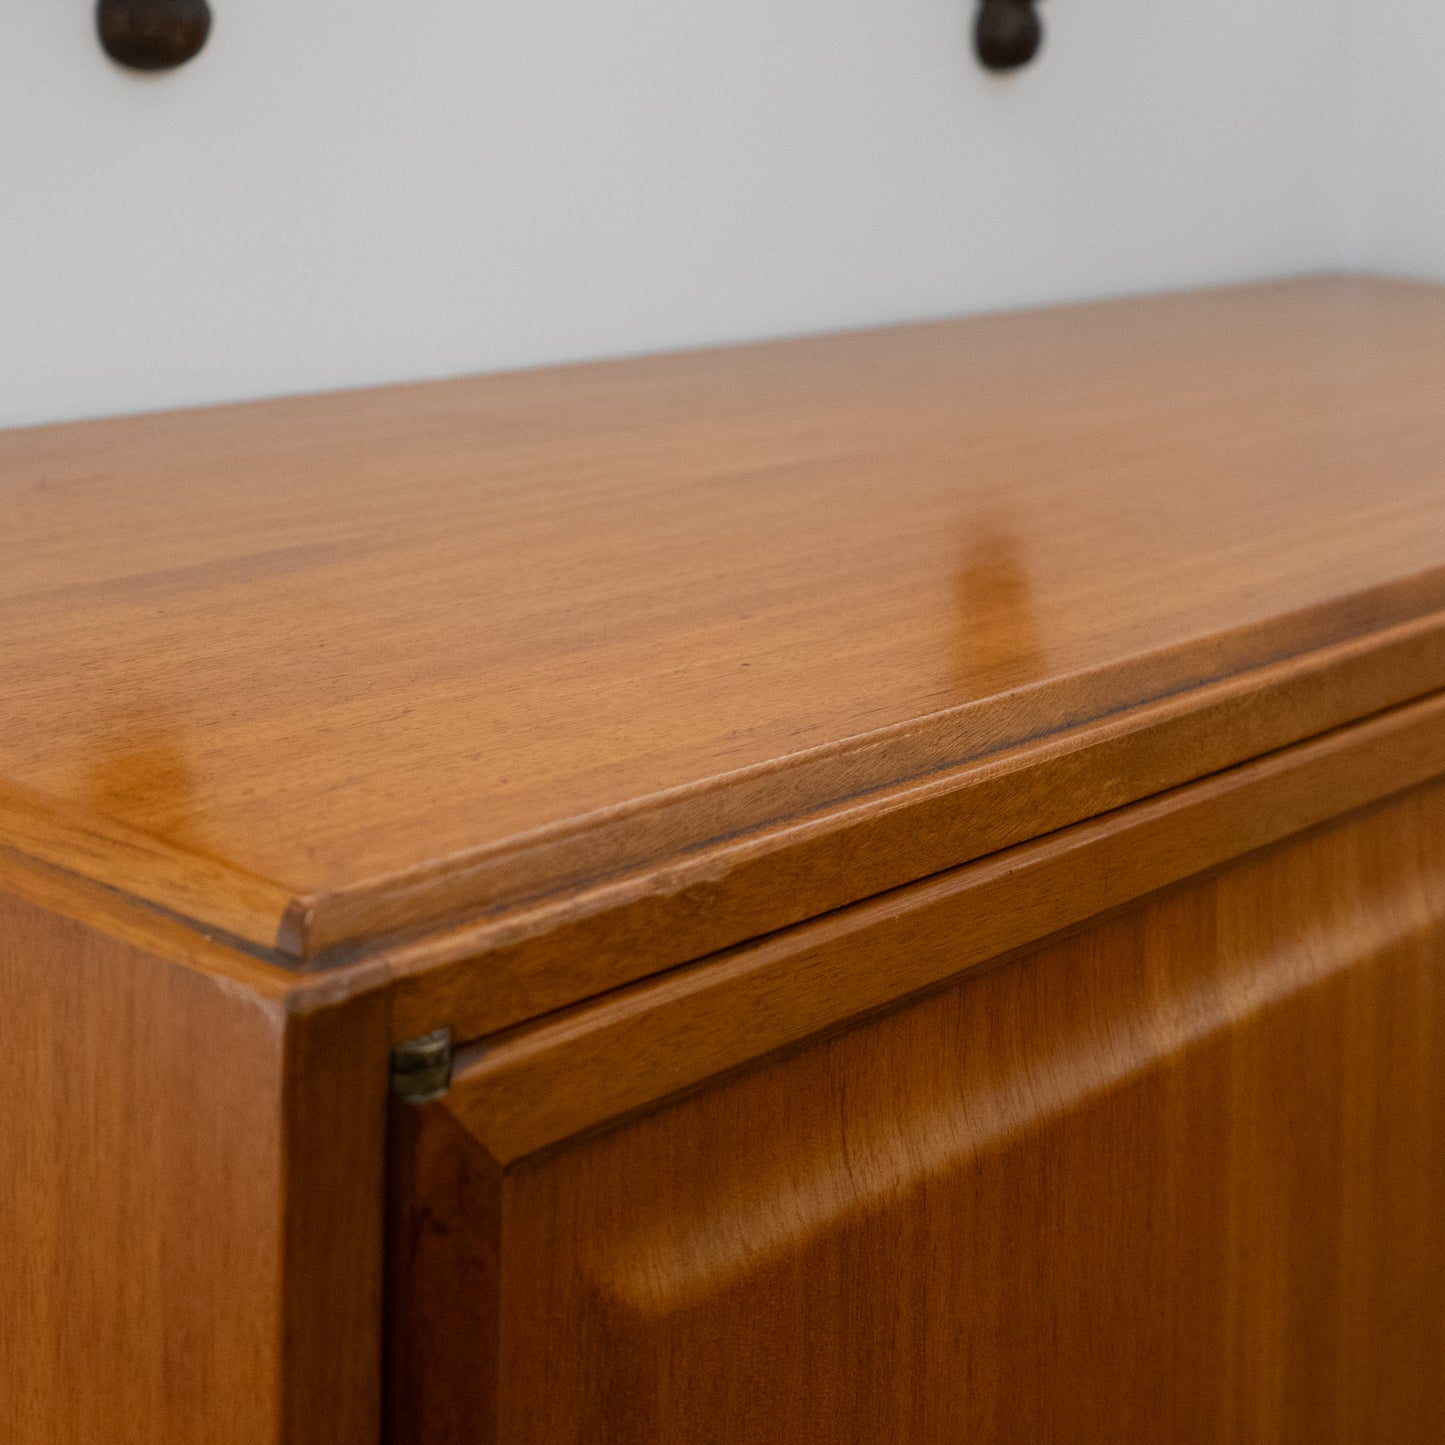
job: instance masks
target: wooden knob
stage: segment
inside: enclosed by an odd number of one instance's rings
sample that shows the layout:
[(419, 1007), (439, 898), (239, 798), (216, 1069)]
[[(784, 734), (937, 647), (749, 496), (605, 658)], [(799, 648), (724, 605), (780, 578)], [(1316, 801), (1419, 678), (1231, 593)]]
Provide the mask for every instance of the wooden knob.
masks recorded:
[(193, 58), (205, 44), (211, 25), (211, 13), (207, 0), (97, 0), (97, 27), (105, 52), (119, 63), (134, 69), (150, 71), (174, 68)]
[(976, 47), (980, 61), (986, 68), (998, 71), (1015, 69), (1027, 64), (1036, 54), (1042, 41), (1043, 27), (1032, 0), (982, 0), (975, 31)]

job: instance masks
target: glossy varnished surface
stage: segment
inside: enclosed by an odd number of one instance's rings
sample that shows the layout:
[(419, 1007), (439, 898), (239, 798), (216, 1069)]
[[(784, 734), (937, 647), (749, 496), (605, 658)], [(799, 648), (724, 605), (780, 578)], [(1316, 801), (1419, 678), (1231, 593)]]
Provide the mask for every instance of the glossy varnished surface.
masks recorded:
[[(626, 1445), (897, 1442), (901, 1445), (1133, 1445), (1432, 1445), (1445, 1435), (1445, 1233), (1445, 858), (1445, 788), (1435, 784), (1190, 881), (1076, 933), (575, 1143), (498, 1171), (465, 1117), (466, 1079), (444, 1100), (396, 1112), (390, 1439), (397, 1445)], [(879, 929), (873, 951), (883, 969), (900, 947), (950, 949), (954, 929), (925, 915), (909, 939)]]
[[(373, 1000), (308, 1008), (295, 997), (296, 978), (228, 951), (104, 896), (88, 918), (66, 913), (72, 899), (43, 868), (0, 852), (0, 1032), (6, 1064), (0, 1114), (0, 1434), (6, 1445), (314, 1445), (376, 1445), (380, 1390), (381, 1127), (384, 1115), (385, 1020)], [(132, 940), (145, 931), (163, 935), (158, 953)]]
[(449, 1108), (497, 1163), (509, 1165), (736, 1068), (1031, 945), (1213, 867), (1445, 774), (1445, 700), (1442, 694), (846, 909), (462, 1049)]
[[(1424, 626), (1445, 604), (1445, 290), (1344, 279), (1071, 309), (812, 341), (0, 435), (0, 839), (263, 946), (302, 955), (481, 904), (496, 910), (617, 876), (664, 875), (703, 845), (796, 820), (1199, 685), (1400, 626)], [(1366, 712), (1445, 683), (1428, 669), (1435, 634), (1425, 635), (1425, 657), (1356, 702)], [(1301, 708), (1298, 735), (1348, 720)], [(1078, 815), (1123, 799), (1081, 791)]]

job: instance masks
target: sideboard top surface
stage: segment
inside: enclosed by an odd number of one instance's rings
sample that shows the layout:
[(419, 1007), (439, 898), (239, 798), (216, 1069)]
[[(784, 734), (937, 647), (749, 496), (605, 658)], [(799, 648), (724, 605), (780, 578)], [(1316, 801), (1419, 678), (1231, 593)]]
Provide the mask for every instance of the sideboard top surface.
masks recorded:
[(613, 878), (667, 869), (717, 841), (822, 816), (1010, 748), (1445, 610), (1445, 289), (1381, 280), (1326, 278), (660, 357), (0, 433), (0, 842), (262, 946), (302, 957), (475, 907), (501, 911)]

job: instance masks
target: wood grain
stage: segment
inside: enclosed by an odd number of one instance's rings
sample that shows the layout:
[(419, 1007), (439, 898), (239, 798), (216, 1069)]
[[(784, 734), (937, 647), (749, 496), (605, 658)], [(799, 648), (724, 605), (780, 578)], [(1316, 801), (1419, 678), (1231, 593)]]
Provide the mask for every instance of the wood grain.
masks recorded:
[(282, 1241), (279, 1432), (284, 1445), (377, 1445), (380, 1435), (382, 1389), (386, 1112), (391, 1020), (385, 994), (372, 991), (347, 1000), (316, 1000), (299, 991), (289, 1001), (282, 1074), (282, 1155), (285, 1183), (279, 1213)]
[[(610, 883), (633, 889), (651, 932), (667, 922), (677, 866), (702, 850), (858, 807), (1029, 742), (1445, 611), (1445, 419), (1445, 289), (1338, 278), (888, 330), (879, 333), (0, 434), (0, 841), (258, 945), (307, 960), (480, 909), (508, 915)], [(1436, 666), (1364, 702), (1369, 711), (1441, 684)], [(863, 875), (888, 853), (888, 827), (851, 839)]]
[(503, 1267), (502, 1172), (446, 1114), (399, 1103), (393, 1108), (389, 1143), (384, 1445), (417, 1445), (430, 1440), (466, 1440), (469, 1445), (497, 1445), (495, 1405), (499, 1348), (497, 1299)]
[(662, 871), (391, 943), (355, 972), (382, 967), (390, 980), (399, 1036), (419, 1035), (445, 1019), (462, 1039), (480, 1038), (584, 999), (833, 911), (1209, 775), (1411, 698), (1445, 673), (1445, 618), (1430, 617), (1039, 740), (891, 793), (690, 854)]
[(1053, 934), (1392, 794), (1445, 774), (1445, 701), (1443, 694), (922, 882), (477, 1044), (459, 1054), (451, 1111), (495, 1160), (506, 1165), (727, 1071)]
[(8, 1078), (0, 1099), (6, 1167), (0, 1173), (0, 1233), (6, 1265), (0, 1276), (0, 1436), (18, 1441), (149, 1441), (184, 1438), (245, 1443), (278, 1440), (280, 1248), (280, 1072), (275, 1066), (283, 1031), (280, 1013), (179, 967), (162, 965), (22, 903), (0, 898), (0, 1014), (5, 1020)]
[[(902, 1445), (1170, 1442), (1193, 1445), (1431, 1445), (1445, 1434), (1445, 1233), (1445, 857), (1445, 788), (1437, 784), (1193, 880), (1099, 924), (497, 1176), (479, 1145), (457, 1141), (459, 1092), (412, 1112), (395, 1224), (433, 1318), (466, 1318), (430, 1371), (402, 1379), (412, 1407), (405, 1445), (559, 1445), (898, 1442)], [(879, 969), (898, 970), (900, 940), (880, 933), (874, 951)], [(500, 1266), (469, 1267), (496, 1237), (504, 1242)], [(430, 1337), (400, 1342), (394, 1361), (416, 1361)], [(935, 919), (933, 946), (948, 948), (951, 932)]]
[[(12, 1073), (0, 1100), (0, 1441), (299, 1445), (919, 1441), (1434, 1442), (1442, 1431), (1445, 1162), (1445, 859), (1445, 289), (1342, 278), (0, 435), (0, 1018)], [(388, 1048), (444, 1024), (465, 1044), (446, 1100), (387, 1112)]]
[[(24, 863), (10, 868), (0, 900), (0, 1013), (7, 1071), (0, 1106), (0, 1439), (31, 1445), (150, 1445), (163, 1441), (232, 1445), (374, 1445), (378, 1438), (385, 1029), (374, 1000), (307, 1007), (293, 980), (164, 920), (126, 921), (124, 901), (88, 923), (45, 907), (54, 882)], [(172, 934), (164, 957), (120, 936), (147, 930)]]

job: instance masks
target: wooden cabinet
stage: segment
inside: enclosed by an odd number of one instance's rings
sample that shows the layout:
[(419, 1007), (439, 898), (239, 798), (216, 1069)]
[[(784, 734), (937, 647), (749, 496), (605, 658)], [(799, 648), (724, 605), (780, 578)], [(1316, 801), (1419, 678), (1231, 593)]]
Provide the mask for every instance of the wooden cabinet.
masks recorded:
[[(1394, 282), (1329, 278), (690, 355), (0, 434), (0, 1025), (11, 1077), (0, 1097), (0, 1440), (231, 1445), (832, 1445), (1160, 1441), (1428, 1445), (1445, 1435), (1445, 290)], [(438, 1030), (430, 1079), (403, 1067)]]
[[(397, 1118), (392, 1427), (396, 1441), (1009, 1441), (1423, 1441), (1445, 1438), (1445, 1231), (1445, 788), (1437, 785), (1159, 894), (1114, 916), (595, 1135), (498, 1171), (488, 1150), (485, 1059), (463, 1069), (451, 1094)], [(946, 957), (951, 933), (919, 922), (922, 938)], [(550, 1041), (561, 1071), (576, 1041), (559, 1034)]]

